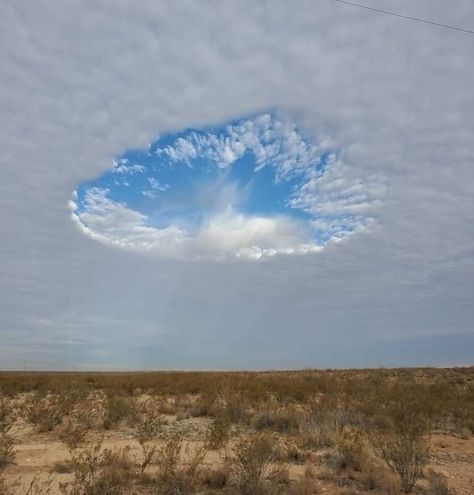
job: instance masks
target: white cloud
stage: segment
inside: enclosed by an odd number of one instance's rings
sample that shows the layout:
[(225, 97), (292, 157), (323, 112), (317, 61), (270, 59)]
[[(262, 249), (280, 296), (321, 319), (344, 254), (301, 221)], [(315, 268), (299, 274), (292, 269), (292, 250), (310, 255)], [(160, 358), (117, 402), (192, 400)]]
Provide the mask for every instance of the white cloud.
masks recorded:
[(76, 202), (70, 202), (73, 218), (79, 226), (81, 230), (89, 236), (105, 244), (127, 249), (147, 252), (157, 248), (165, 252), (174, 252), (185, 240), (185, 232), (174, 226), (162, 229), (156, 229), (146, 225), (146, 216), (108, 198), (108, 191), (100, 188), (92, 188), (87, 191), (85, 202), (86, 209), (79, 213)]
[(243, 156), (247, 152), (253, 153), (256, 159), (257, 170), (267, 165), (274, 167), (279, 180), (305, 170), (319, 161), (321, 156), (335, 146), (334, 142), (324, 135), (320, 139), (318, 143), (313, 144), (305, 138), (288, 117), (274, 117), (269, 114), (263, 114), (254, 118), (250, 118), (233, 125), (227, 125), (224, 133), (209, 132), (205, 134), (193, 132), (186, 138), (181, 137), (176, 140), (175, 144), (157, 148), (156, 153), (161, 156), (167, 156), (171, 162), (187, 162), (198, 155), (213, 160), (218, 166), (227, 167)]
[(363, 179), (354, 174), (354, 170), (334, 155), (330, 155), (326, 165), (323, 171), (310, 171), (308, 180), (298, 187), (288, 203), (292, 207), (301, 209), (314, 215), (335, 217), (344, 216), (354, 216), (363, 220), (364, 214), (374, 209), (386, 193), (386, 186), (383, 179), (378, 174)]
[[(114, 358), (104, 364), (143, 368), (242, 368), (472, 363), (472, 294), (474, 290), (472, 199), (474, 179), (474, 95), (472, 90), (474, 37), (383, 15), (375, 15), (334, 2), (274, 1), (270, 10), (258, 2), (218, 2), (210, 10), (195, 2), (96, 1), (92, 10), (85, 2), (50, 0), (46, 7), (35, 2), (5, 1), (0, 4), (0, 31), (6, 42), (0, 44), (0, 149), (0, 298), (2, 367), (22, 367), (26, 358), (30, 367), (73, 368), (78, 363), (97, 362), (94, 352), (107, 349)], [(315, 256), (270, 258), (267, 263), (176, 263), (108, 247), (79, 234), (64, 208), (76, 185), (104, 173), (113, 158), (127, 149), (143, 148), (159, 133), (222, 122), (243, 114), (275, 107), (289, 111), (312, 137), (330, 135), (345, 152), (342, 161), (352, 165), (356, 177), (384, 176), (388, 187), (376, 227), (367, 234), (332, 245)], [(474, 25), (472, 0), (457, 0), (455, 9), (446, 0), (397, 1), (397, 11), (465, 27)], [(237, 156), (248, 145), (235, 142), (232, 150)], [(95, 325), (82, 325), (85, 313)], [(377, 5), (389, 7), (389, 0), (378, 0)], [(48, 327), (36, 324), (48, 319)], [(68, 339), (81, 344), (67, 346)]]
[(108, 245), (133, 251), (149, 253), (175, 259), (223, 259), (236, 258), (257, 259), (278, 254), (287, 254), (315, 252), (322, 248), (305, 241), (304, 226), (286, 217), (269, 218), (243, 215), (235, 212), (230, 208), (212, 217), (196, 232), (187, 231), (174, 224), (165, 228), (150, 227), (147, 216), (109, 198), (109, 191), (103, 188), (93, 187), (87, 191), (83, 207), (79, 209), (77, 203), (71, 199), (69, 203), (73, 218), (82, 232), (94, 239)]
[(113, 165), (113, 169), (114, 173), (125, 174), (142, 173), (147, 169), (143, 165), (137, 164), (130, 164), (127, 159), (123, 159), (119, 161), (114, 161)]
[(165, 191), (170, 188), (168, 184), (163, 184), (157, 179), (153, 177), (148, 177), (148, 181), (150, 185), (153, 190), (161, 191)]
[(156, 197), (156, 191), (152, 189), (146, 189), (148, 190), (144, 190), (140, 193), (144, 196), (150, 199), (155, 199)]

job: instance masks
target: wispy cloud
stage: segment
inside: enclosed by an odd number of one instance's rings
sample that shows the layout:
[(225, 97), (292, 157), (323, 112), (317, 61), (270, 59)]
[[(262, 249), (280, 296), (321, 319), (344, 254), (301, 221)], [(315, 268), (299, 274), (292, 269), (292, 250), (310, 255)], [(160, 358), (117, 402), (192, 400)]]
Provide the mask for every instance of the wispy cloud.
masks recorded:
[(127, 159), (122, 159), (119, 161), (114, 161), (113, 166), (113, 172), (120, 174), (127, 174), (140, 173), (145, 171), (145, 166), (138, 164), (130, 164)]

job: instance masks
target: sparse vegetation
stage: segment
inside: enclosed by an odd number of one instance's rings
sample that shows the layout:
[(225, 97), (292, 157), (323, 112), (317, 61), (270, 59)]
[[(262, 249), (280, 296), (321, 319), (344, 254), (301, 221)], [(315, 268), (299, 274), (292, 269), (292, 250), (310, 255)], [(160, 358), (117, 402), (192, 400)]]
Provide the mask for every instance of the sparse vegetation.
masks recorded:
[(267, 476), (269, 476), (271, 464), (276, 460), (276, 450), (274, 437), (266, 433), (258, 433), (254, 435), (247, 435), (240, 439), (236, 446), (234, 456), (230, 459), (230, 464), (234, 477), (236, 487), (241, 495), (254, 495), (263, 494), (265, 490), (264, 481)]
[(382, 435), (380, 443), (381, 452), (384, 460), (399, 474), (402, 488), (405, 493), (410, 493), (421, 474), (429, 459), (429, 446), (425, 437), (430, 430), (431, 417), (422, 404), (404, 397), (401, 401), (390, 405), (387, 412), (390, 420), (389, 432)]
[(132, 465), (125, 450), (102, 450), (102, 442), (99, 441), (80, 450), (73, 451), (72, 462), (74, 476), (73, 481), (60, 484), (60, 490), (63, 495), (120, 495), (128, 493), (133, 480), (133, 474)]
[(5, 433), (0, 433), (0, 470), (4, 469), (9, 463), (13, 462), (15, 456), (14, 443), (13, 438), (9, 435)]
[(154, 459), (157, 449), (156, 445), (150, 443), (157, 438), (162, 432), (164, 421), (162, 417), (156, 414), (156, 412), (152, 406), (151, 408), (149, 403), (140, 404), (139, 411), (134, 418), (134, 430), (133, 434), (140, 446), (142, 451), (142, 460), (139, 467), (140, 473), (142, 476), (147, 467)]
[[(396, 495), (411, 491), (433, 495), (449, 495), (447, 478), (435, 470), (438, 454), (444, 466), (457, 457), (444, 455), (452, 448), (473, 448), (472, 421), (474, 414), (474, 369), (453, 369), (318, 371), (251, 373), (232, 373), (46, 374), (0, 373), (0, 494), (5, 495), (94, 495), (103, 494), (164, 495), (307, 495), (317, 493), (370, 493), (374, 495)], [(34, 466), (47, 457), (50, 447), (56, 449), (49, 465), (45, 460), (34, 479), (19, 480), (17, 474), (33, 459)], [(469, 477), (474, 478), (474, 472), (466, 472), (466, 481), (454, 481), (469, 490)], [(43, 447), (26, 450), (29, 442)], [(458, 458), (471, 459), (470, 454), (463, 452)]]

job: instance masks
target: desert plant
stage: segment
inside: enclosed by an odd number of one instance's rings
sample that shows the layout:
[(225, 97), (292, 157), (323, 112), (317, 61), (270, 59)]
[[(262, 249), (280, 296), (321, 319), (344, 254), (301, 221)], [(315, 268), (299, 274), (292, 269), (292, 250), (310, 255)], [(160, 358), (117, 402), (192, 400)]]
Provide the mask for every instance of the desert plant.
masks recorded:
[(357, 471), (361, 471), (369, 462), (370, 458), (369, 445), (365, 435), (361, 430), (345, 427), (336, 437), (336, 446), (342, 457), (342, 461), (345, 467), (349, 467)]
[(241, 438), (236, 445), (234, 455), (230, 460), (230, 466), (234, 476), (236, 487), (241, 495), (256, 495), (262, 493), (264, 489), (263, 482), (265, 478), (269, 473), (271, 463), (276, 460), (276, 445), (274, 437), (267, 433), (261, 432), (254, 435), (247, 435)]
[(10, 402), (7, 398), (0, 398), (0, 434), (8, 434), (11, 429), (15, 419)]
[(70, 419), (65, 422), (59, 430), (58, 434), (58, 438), (68, 446), (70, 450), (76, 449), (80, 445), (85, 441), (88, 429), (87, 430), (87, 426), (82, 423)]
[(120, 495), (130, 493), (130, 489), (133, 479), (133, 471), (132, 466), (128, 458), (126, 451), (122, 450), (113, 451), (107, 450), (101, 451), (102, 441), (96, 443), (79, 450), (74, 451), (72, 457), (72, 464), (74, 471), (74, 476), (71, 482), (59, 484), (62, 495)]
[(212, 449), (219, 449), (223, 447), (229, 439), (231, 428), (231, 424), (229, 420), (225, 414), (220, 414), (215, 418), (207, 432), (206, 438), (208, 447)]
[(322, 399), (314, 401), (310, 404), (310, 412), (307, 417), (302, 426), (302, 431), (305, 445), (309, 448), (315, 448), (330, 447), (335, 444), (336, 437), (341, 428), (338, 420), (338, 416), (336, 412), (336, 405), (331, 401)]
[(183, 433), (179, 432), (176, 432), (165, 439), (164, 442), (158, 451), (157, 460), (159, 467), (159, 473), (161, 480), (165, 481), (174, 477), (176, 474), (179, 467), (183, 438)]
[(0, 475), (0, 495), (15, 495), (20, 491), (25, 495), (50, 495), (53, 481), (50, 475), (43, 480), (38, 472), (29, 483), (22, 483), (20, 479), (15, 479), (9, 482), (5, 481)]
[(133, 403), (131, 399), (119, 396), (109, 396), (105, 404), (105, 414), (103, 420), (103, 427), (106, 429), (111, 429), (115, 426), (120, 422), (128, 417), (133, 414)]
[(85, 400), (76, 401), (71, 411), (71, 416), (76, 422), (81, 424), (88, 429), (99, 428), (103, 427), (105, 422), (107, 422), (108, 400), (103, 391), (95, 391), (88, 394)]
[(39, 395), (33, 396), (26, 408), (26, 418), (28, 421), (36, 426), (38, 432), (42, 433), (54, 430), (62, 421), (64, 411), (61, 406), (61, 401), (57, 396), (50, 394), (43, 397)]
[(384, 460), (399, 474), (403, 491), (406, 493), (410, 493), (428, 461), (429, 457), (429, 449), (426, 441), (422, 438), (411, 438), (403, 436), (390, 435), (384, 439), (381, 450)]
[(224, 488), (227, 484), (229, 480), (230, 474), (229, 468), (227, 466), (223, 466), (216, 469), (212, 469), (208, 468), (202, 472), (201, 477), (202, 483), (212, 489), (220, 489)]
[(257, 414), (254, 424), (255, 429), (258, 430), (270, 429), (282, 433), (297, 433), (301, 430), (303, 423), (303, 414), (294, 407), (279, 407), (276, 403), (268, 407), (263, 411)]
[(142, 451), (142, 460), (139, 467), (140, 474), (143, 475), (146, 468), (153, 460), (157, 451), (157, 447), (151, 443), (154, 440), (163, 432), (164, 421), (162, 416), (156, 414), (153, 408), (147, 403), (143, 403), (134, 417), (134, 429), (133, 434), (135, 438), (139, 443)]
[(225, 383), (219, 387), (216, 393), (216, 398), (213, 410), (215, 417), (224, 416), (227, 422), (237, 424), (245, 422), (248, 418), (248, 413), (247, 409), (248, 401), (246, 396), (240, 391), (234, 389), (229, 383)]
[(1, 433), (0, 436), (0, 470), (1, 470), (14, 460), (15, 455), (14, 444), (13, 438), (9, 434)]
[(387, 415), (390, 420), (390, 430), (382, 434), (378, 440), (378, 444), (383, 458), (387, 463), (400, 477), (402, 490), (406, 493), (410, 493), (428, 461), (429, 457), (429, 447), (425, 437), (430, 428), (430, 419), (419, 403), (415, 401), (408, 402), (408, 397), (393, 404), (387, 409)]
[(166, 439), (164, 443), (157, 453), (157, 461), (159, 469), (158, 482), (160, 489), (160, 495), (191, 495), (200, 479), (199, 472), (204, 456), (204, 449), (198, 449), (192, 454), (183, 446), (183, 433), (175, 433)]

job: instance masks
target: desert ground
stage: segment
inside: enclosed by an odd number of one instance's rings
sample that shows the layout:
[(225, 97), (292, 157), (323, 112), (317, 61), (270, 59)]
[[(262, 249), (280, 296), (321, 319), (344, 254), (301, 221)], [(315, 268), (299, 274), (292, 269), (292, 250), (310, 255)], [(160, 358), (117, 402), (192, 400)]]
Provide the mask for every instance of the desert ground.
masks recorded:
[(406, 493), (433, 495), (474, 495), (474, 367), (437, 369), (311, 370), (279, 372), (253, 372), (59, 373), (0, 372), (0, 495), (21, 494), (107, 495), (136, 494), (178, 495), (207, 494), (263, 495), (358, 494), (391, 495)]

